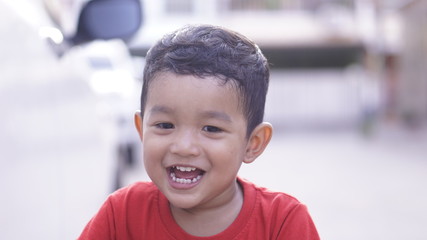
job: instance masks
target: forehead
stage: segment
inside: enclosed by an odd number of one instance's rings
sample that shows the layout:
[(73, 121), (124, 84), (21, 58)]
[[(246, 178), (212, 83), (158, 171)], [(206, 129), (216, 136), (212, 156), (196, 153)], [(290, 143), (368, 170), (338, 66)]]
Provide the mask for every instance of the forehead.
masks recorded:
[[(168, 91), (173, 89), (178, 90), (189, 84), (191, 82), (191, 84), (198, 88), (209, 87), (213, 87), (223, 92), (224, 95), (234, 96), (239, 102), (241, 99), (241, 92), (239, 89), (238, 82), (233, 79), (227, 79), (214, 76), (207, 76), (201, 77), (195, 76), (191, 74), (179, 74), (169, 71), (163, 71), (155, 74), (149, 82), (148, 87), (148, 97), (152, 91), (153, 86), (160, 89), (164, 88), (168, 88)], [(190, 81), (184, 81), (189, 79)]]
[(177, 74), (169, 71), (157, 73), (150, 82), (148, 87), (146, 104), (152, 105), (161, 102), (168, 102), (173, 103), (178, 100), (182, 102), (188, 101), (188, 103), (195, 101), (201, 104), (206, 104), (207, 108), (209, 103), (211, 106), (222, 104), (230, 105), (229, 107), (234, 106), (236, 111), (242, 112), (241, 97), (237, 85), (234, 80), (230, 80), (226, 81), (220, 78), (212, 76), (208, 76), (201, 78), (196, 76)]

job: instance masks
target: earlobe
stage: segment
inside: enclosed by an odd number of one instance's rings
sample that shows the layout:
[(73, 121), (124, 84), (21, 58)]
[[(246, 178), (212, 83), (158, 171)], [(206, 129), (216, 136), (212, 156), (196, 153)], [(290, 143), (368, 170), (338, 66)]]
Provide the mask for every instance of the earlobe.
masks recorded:
[(271, 124), (266, 122), (262, 122), (264, 123), (259, 124), (253, 131), (248, 141), (245, 158), (243, 162), (246, 163), (250, 163), (252, 162), (264, 151), (271, 139), (273, 130)]
[(134, 120), (135, 126), (141, 140), (142, 142), (143, 138), (143, 128), (142, 124), (143, 125), (142, 121), (143, 121), (142, 115), (140, 110), (137, 110), (134, 115)]

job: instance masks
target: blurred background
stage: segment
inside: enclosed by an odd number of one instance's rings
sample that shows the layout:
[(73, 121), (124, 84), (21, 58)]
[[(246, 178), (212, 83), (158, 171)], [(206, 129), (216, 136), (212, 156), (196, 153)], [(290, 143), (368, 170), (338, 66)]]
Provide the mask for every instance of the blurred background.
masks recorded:
[(135, 181), (149, 181), (142, 164), (137, 133), (133, 127), (133, 114), (138, 107), (144, 56), (151, 45), (164, 34), (189, 23), (209, 23), (224, 26), (245, 34), (258, 44), (271, 63), (271, 83), (267, 99), (266, 118), (275, 127), (274, 138), (264, 154), (252, 164), (243, 166), (240, 175), (260, 185), (294, 195), (308, 206), (322, 239), (334, 240), (379, 239), (427, 239), (427, 30), (427, 0), (154, 0), (0, 0), (0, 234), (3, 239), (75, 239), (111, 191)]

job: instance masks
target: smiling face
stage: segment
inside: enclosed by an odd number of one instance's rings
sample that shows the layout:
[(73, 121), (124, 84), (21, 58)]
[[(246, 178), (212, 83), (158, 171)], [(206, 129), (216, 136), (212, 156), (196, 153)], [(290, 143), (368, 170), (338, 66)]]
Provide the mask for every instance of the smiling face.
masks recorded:
[(143, 156), (146, 170), (149, 176), (167, 198), (173, 206), (185, 209), (206, 208), (218, 206), (230, 200), (237, 192), (236, 176), (241, 164), (247, 157), (248, 138), (246, 136), (247, 123), (240, 107), (238, 95), (235, 89), (230, 83), (222, 84), (220, 80), (214, 77), (198, 78), (191, 75), (181, 75), (168, 72), (158, 74), (151, 83), (143, 117), (142, 124), (139, 129), (143, 144)]

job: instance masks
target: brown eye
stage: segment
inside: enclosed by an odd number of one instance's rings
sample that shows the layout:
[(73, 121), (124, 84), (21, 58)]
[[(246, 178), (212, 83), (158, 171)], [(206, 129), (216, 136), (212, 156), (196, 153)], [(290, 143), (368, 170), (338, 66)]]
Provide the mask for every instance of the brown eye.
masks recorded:
[(222, 132), (222, 129), (219, 128), (214, 126), (205, 126), (204, 128), (203, 126), (203, 131), (214, 133), (217, 133)]
[(173, 129), (174, 127), (175, 126), (171, 123), (159, 123), (155, 125), (157, 128), (164, 129)]

